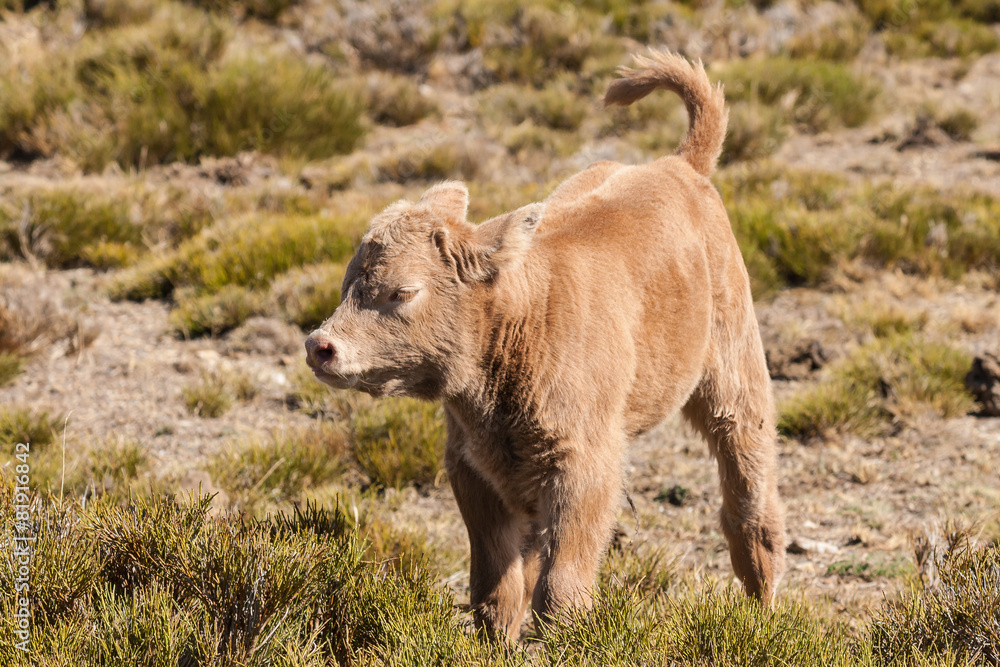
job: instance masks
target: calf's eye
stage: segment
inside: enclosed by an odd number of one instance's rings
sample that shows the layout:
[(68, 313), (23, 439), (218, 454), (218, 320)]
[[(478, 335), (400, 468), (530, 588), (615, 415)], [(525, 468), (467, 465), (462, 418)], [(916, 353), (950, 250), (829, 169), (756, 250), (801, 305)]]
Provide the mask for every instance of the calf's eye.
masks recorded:
[(394, 291), (390, 296), (390, 301), (400, 303), (411, 300), (416, 294), (418, 290), (415, 288), (401, 288)]

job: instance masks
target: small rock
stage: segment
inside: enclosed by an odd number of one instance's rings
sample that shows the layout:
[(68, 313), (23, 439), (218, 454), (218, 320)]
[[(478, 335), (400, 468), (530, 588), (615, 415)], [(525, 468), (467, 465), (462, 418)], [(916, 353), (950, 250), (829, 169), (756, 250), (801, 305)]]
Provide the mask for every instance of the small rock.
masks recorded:
[(990, 417), (1000, 417), (1000, 356), (987, 352), (975, 358), (971, 369), (964, 378), (965, 386), (983, 408), (981, 414)]
[(796, 342), (790, 349), (770, 349), (766, 351), (767, 366), (772, 378), (778, 380), (799, 380), (808, 378), (811, 374), (822, 368), (828, 362), (828, 354), (819, 341), (809, 339)]
[(896, 150), (901, 152), (913, 148), (922, 148), (939, 146), (949, 144), (951, 139), (934, 121), (930, 116), (922, 115), (916, 119), (915, 124), (896, 146)]
[(203, 349), (195, 352), (195, 355), (203, 362), (210, 367), (215, 367), (221, 360), (221, 356), (217, 351), (209, 349)]
[(788, 544), (787, 549), (788, 553), (797, 554), (815, 553), (816, 554), (834, 554), (839, 552), (840, 550), (836, 545), (829, 543), (802, 537), (797, 537)]

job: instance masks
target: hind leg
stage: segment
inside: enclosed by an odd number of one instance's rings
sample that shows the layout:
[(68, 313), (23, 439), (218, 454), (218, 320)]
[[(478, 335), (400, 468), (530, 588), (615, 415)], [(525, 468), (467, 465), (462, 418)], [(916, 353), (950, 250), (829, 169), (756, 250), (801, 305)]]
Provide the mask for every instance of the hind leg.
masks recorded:
[(758, 342), (744, 347), (745, 355), (727, 358), (729, 368), (710, 367), (699, 387), (683, 409), (683, 414), (705, 436), (718, 463), (722, 496), (721, 524), (728, 542), (734, 571), (748, 594), (763, 601), (770, 601), (784, 571), (785, 555), (784, 513), (777, 491), (777, 451), (770, 381)]

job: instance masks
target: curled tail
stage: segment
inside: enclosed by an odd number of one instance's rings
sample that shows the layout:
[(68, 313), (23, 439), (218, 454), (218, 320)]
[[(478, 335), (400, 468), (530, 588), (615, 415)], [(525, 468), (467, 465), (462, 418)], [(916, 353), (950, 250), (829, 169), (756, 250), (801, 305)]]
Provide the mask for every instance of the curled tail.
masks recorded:
[(627, 106), (658, 89), (671, 90), (680, 96), (686, 105), (689, 117), (689, 130), (677, 153), (691, 164), (694, 169), (707, 177), (713, 172), (721, 151), (726, 132), (728, 116), (721, 85), (713, 88), (700, 61), (694, 66), (681, 56), (670, 52), (650, 49), (647, 55), (634, 55), (636, 69), (623, 67), (618, 70), (620, 77), (611, 83), (604, 98), (605, 107), (614, 104)]

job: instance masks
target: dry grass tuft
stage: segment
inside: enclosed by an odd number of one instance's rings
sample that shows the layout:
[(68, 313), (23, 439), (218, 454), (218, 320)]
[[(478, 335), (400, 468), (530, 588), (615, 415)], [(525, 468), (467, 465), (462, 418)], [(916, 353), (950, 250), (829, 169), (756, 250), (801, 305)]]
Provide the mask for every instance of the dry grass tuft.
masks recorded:
[(834, 21), (795, 37), (786, 45), (785, 50), (791, 58), (828, 60), (846, 62), (852, 61), (859, 53), (867, 40), (871, 27), (868, 21), (862, 16), (852, 12)]
[(780, 110), (770, 106), (766, 106), (756, 101), (750, 101), (731, 105), (730, 109), (728, 130), (724, 142), (720, 163), (724, 165), (736, 162), (752, 160), (760, 160), (770, 156), (779, 149), (786, 135), (785, 125)]
[(916, 586), (909, 591), (897, 602), (885, 605), (875, 616), (868, 631), (868, 638), (876, 655), (887, 662), (903, 659), (918, 661), (930, 656), (950, 656), (959, 664), (997, 664), (1000, 660), (1000, 618), (995, 611), (1000, 596), (1000, 546), (978, 544), (968, 530), (951, 526), (945, 529), (944, 535), (930, 535), (931, 539), (917, 540), (917, 563), (923, 575)]
[(23, 360), (21, 356), (3, 350), (0, 354), (0, 386), (3, 386), (11, 382), (21, 373)]
[(368, 115), (377, 123), (394, 127), (401, 127), (411, 125), (437, 112), (438, 106), (434, 99), (421, 93), (419, 86), (407, 77), (395, 75), (373, 75), (367, 81), (365, 105)]
[(233, 400), (233, 396), (226, 380), (220, 373), (204, 373), (200, 379), (184, 388), (182, 392), (182, 397), (185, 405), (192, 414), (206, 418), (215, 418), (221, 416), (231, 408)]
[(234, 505), (244, 510), (254, 510), (300, 499), (304, 490), (333, 480), (344, 468), (345, 457), (348, 447), (345, 435), (339, 427), (321, 423), (313, 427), (285, 432), (274, 432), (268, 439), (232, 442), (210, 461), (208, 469), (214, 483), (226, 491)]
[(883, 299), (871, 299), (860, 302), (843, 298), (834, 301), (833, 311), (853, 329), (858, 329), (877, 338), (886, 338), (896, 335), (908, 335), (923, 331), (929, 322), (929, 314), (925, 311), (914, 311)]
[(199, 295), (192, 289), (180, 290), (175, 294), (176, 305), (169, 315), (169, 322), (176, 333), (186, 338), (198, 337), (208, 335), (217, 336), (234, 329), (251, 317), (262, 313), (264, 309), (264, 299), (259, 293), (237, 285), (227, 285), (214, 293)]
[(25, 355), (41, 349), (45, 345), (71, 336), (71, 321), (50, 290), (44, 288), (40, 281), (30, 276), (28, 272), (21, 274), (11, 267), (2, 267), (0, 274), (0, 351)]
[(38, 411), (21, 407), (5, 407), (0, 410), (0, 436), (6, 443), (28, 443), (36, 448), (48, 446), (56, 441), (57, 434), (61, 429), (61, 418), (53, 415), (46, 411)]

